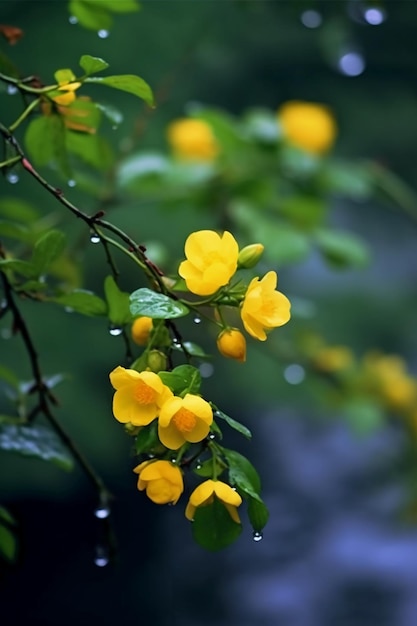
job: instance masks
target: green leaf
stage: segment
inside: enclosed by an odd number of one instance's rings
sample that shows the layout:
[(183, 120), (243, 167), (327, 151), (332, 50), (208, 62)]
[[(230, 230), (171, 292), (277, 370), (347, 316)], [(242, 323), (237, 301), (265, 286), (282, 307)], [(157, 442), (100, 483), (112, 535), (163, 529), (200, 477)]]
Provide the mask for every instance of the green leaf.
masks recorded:
[(109, 64), (101, 58), (88, 55), (82, 55), (79, 61), (80, 67), (84, 70), (87, 75), (90, 75), (104, 70), (108, 68)]
[(225, 548), (236, 540), (242, 532), (242, 525), (233, 521), (225, 506), (215, 497), (213, 503), (196, 509), (192, 526), (192, 532), (194, 540), (202, 547), (210, 551), (216, 551)]
[(16, 559), (17, 553), (17, 541), (15, 536), (13, 532), (7, 527), (0, 523), (0, 556), (1, 556), (8, 561), (13, 563)]
[(158, 436), (157, 422), (155, 419), (152, 423), (147, 426), (141, 428), (136, 437), (135, 444), (135, 450), (138, 455), (145, 452), (150, 452), (156, 448), (161, 446)]
[(302, 229), (309, 229), (316, 226), (322, 221), (325, 214), (326, 208), (324, 200), (313, 196), (301, 195), (293, 195), (289, 197), (283, 198), (279, 205), (280, 212), (292, 223), (296, 226)]
[(369, 198), (372, 194), (374, 190), (374, 180), (367, 164), (355, 163), (350, 163), (346, 161), (332, 161), (326, 164), (326, 168), (322, 172), (318, 182), (323, 186), (325, 191), (343, 195), (358, 200), (363, 200)]
[(113, 21), (112, 17), (108, 10), (102, 7), (97, 3), (90, 2), (87, 0), (71, 0), (69, 3), (68, 8), (70, 15), (76, 18), (81, 26), (95, 31), (104, 30), (108, 30), (111, 28)]
[(261, 485), (259, 476), (255, 468), (246, 457), (233, 450), (222, 448), (222, 451), (227, 461), (229, 468), (229, 479), (231, 484), (237, 487), (246, 494), (253, 498), (260, 500), (259, 493), (261, 489)]
[(197, 344), (193, 342), (186, 341), (181, 344), (174, 344), (173, 349), (178, 351), (183, 352), (183, 346), (187, 352), (190, 356), (197, 357), (201, 359), (211, 359), (213, 355), (209, 355), (205, 353), (202, 347)]
[(276, 115), (272, 111), (261, 109), (255, 109), (248, 112), (244, 120), (244, 129), (249, 137), (261, 143), (271, 145), (277, 144), (277, 143), (281, 136), (279, 126)]
[(355, 397), (348, 400), (343, 409), (348, 423), (356, 434), (360, 436), (365, 436), (373, 433), (385, 424), (385, 412), (382, 406), (378, 403), (367, 397)]
[(156, 319), (171, 319), (186, 316), (189, 312), (188, 307), (178, 300), (175, 300), (163, 294), (159, 293), (147, 288), (141, 288), (130, 294), (130, 310), (133, 317), (146, 316)]
[(122, 326), (132, 320), (132, 316), (130, 310), (130, 295), (120, 290), (113, 277), (109, 275), (106, 278), (104, 284), (104, 289), (108, 306), (108, 315), (110, 322), (117, 326)]
[(123, 114), (115, 107), (113, 105), (100, 103), (93, 103), (107, 119), (112, 125), (113, 129), (117, 128), (123, 121)]
[(140, 8), (140, 3), (136, 0), (84, 0), (85, 2), (99, 6), (102, 8), (115, 13), (129, 13), (138, 11)]
[(194, 395), (199, 393), (201, 384), (201, 375), (198, 369), (190, 365), (179, 365), (170, 372), (164, 372), (162, 371), (158, 373), (159, 377), (161, 378), (165, 385), (169, 386), (175, 395), (180, 395), (186, 391), (186, 392)]
[(94, 77), (87, 78), (85, 82), (105, 85), (109, 87), (127, 92), (137, 96), (151, 106), (154, 106), (154, 100), (152, 91), (149, 85), (141, 78), (135, 75), (114, 75), (116, 76)]
[(10, 525), (15, 525), (16, 523), (15, 519), (13, 517), (7, 509), (2, 506), (0, 506), (0, 522), (3, 521)]
[(70, 309), (75, 312), (88, 316), (107, 316), (107, 303), (92, 292), (84, 290), (75, 290), (71, 292), (51, 299), (51, 301)]
[(101, 119), (101, 112), (94, 102), (80, 98), (76, 98), (70, 105), (66, 107), (65, 120), (67, 129), (66, 134), (72, 131), (79, 132), (83, 134), (87, 133), (94, 136), (96, 131), (99, 127)]
[(60, 256), (64, 249), (66, 244), (66, 236), (62, 231), (54, 230), (49, 230), (40, 237), (36, 242), (31, 261), (35, 269), (38, 276), (45, 272), (52, 262)]
[(36, 270), (32, 263), (17, 259), (0, 259), (0, 271), (3, 270), (5, 271), (8, 270), (14, 271), (26, 277), (31, 278), (37, 275)]
[(57, 83), (64, 83), (71, 82), (75, 81), (76, 77), (72, 70), (70, 69), (60, 69), (55, 72), (54, 77)]
[(57, 165), (64, 174), (70, 179), (71, 173), (67, 160), (65, 144), (65, 129), (63, 121), (59, 115), (52, 114), (48, 116), (44, 115), (36, 118), (31, 121), (28, 126), (24, 138), (25, 144), (30, 155), (37, 166), (44, 166), (52, 164)]
[(26, 226), (19, 224), (7, 221), (0, 220), (0, 236), (3, 238), (9, 238), (19, 240), (17, 241), (27, 242), (31, 240), (31, 234), (29, 230)]
[(367, 244), (357, 236), (351, 233), (336, 231), (325, 229), (315, 230), (315, 240), (320, 250), (326, 259), (331, 265), (339, 268), (354, 267), (364, 268), (369, 262), (370, 256)]
[(19, 378), (15, 375), (13, 371), (6, 367), (2, 365), (0, 365), (0, 380), (4, 380), (9, 385), (13, 388), (18, 389), (19, 387)]
[(13, 220), (21, 222), (25, 225), (36, 220), (40, 217), (38, 211), (29, 203), (23, 200), (11, 197), (7, 197), (0, 200), (0, 215)]
[(229, 426), (250, 440), (252, 437), (251, 431), (245, 426), (239, 422), (235, 420), (223, 412), (216, 408), (215, 411), (215, 417), (218, 417), (226, 421)]
[[(202, 477), (208, 478), (212, 478), (214, 469), (213, 466), (213, 461), (211, 458), (206, 460), (193, 469), (194, 473)], [(216, 458), (215, 463), (216, 476), (219, 477), (225, 469), (223, 464), (221, 464)]]
[(74, 154), (87, 164), (101, 171), (106, 170), (113, 164), (114, 158), (112, 150), (109, 143), (102, 137), (95, 134), (67, 131), (66, 134), (66, 146), (68, 151)]
[(51, 428), (42, 425), (30, 426), (24, 425), (0, 424), (0, 449), (17, 453), (21, 455), (37, 458), (54, 463), (61, 468), (67, 471), (73, 469), (73, 460), (57, 435)]
[(254, 531), (257, 532), (261, 532), (267, 523), (269, 518), (269, 512), (266, 506), (262, 500), (256, 498), (248, 497), (248, 516)]

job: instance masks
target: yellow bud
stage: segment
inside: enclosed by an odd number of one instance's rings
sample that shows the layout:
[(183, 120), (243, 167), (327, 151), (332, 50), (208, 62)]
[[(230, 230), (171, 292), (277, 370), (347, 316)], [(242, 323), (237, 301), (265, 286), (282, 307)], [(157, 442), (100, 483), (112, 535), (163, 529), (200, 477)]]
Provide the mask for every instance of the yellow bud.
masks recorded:
[(237, 329), (232, 328), (230, 329), (226, 329), (221, 332), (217, 339), (217, 346), (220, 353), (225, 357), (234, 359), (240, 362), (245, 362), (246, 358), (246, 340), (243, 334)]
[(335, 140), (337, 133), (337, 126), (333, 115), (330, 109), (323, 105), (315, 103), (299, 101), (290, 101), (283, 104), (278, 111), (278, 119), (283, 131), (284, 136), (289, 142), (295, 146), (313, 154), (323, 154), (331, 148)]
[(157, 373), (161, 371), (166, 369), (167, 365), (167, 359), (166, 355), (162, 352), (158, 350), (151, 350), (148, 355), (147, 360), (147, 369), (153, 372)]
[(132, 338), (135, 343), (139, 345), (146, 345), (153, 327), (153, 320), (149, 317), (143, 316), (134, 320), (131, 330)]
[(240, 250), (238, 258), (238, 268), (247, 269), (253, 268), (258, 262), (263, 254), (264, 248), (263, 244), (259, 243), (255, 243), (247, 246)]

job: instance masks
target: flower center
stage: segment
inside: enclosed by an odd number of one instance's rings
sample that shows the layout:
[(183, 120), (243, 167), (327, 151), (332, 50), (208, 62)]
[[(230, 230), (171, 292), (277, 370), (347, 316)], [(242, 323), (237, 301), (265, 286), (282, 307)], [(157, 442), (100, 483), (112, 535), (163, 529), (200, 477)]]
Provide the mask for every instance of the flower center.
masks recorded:
[(145, 383), (144, 381), (140, 380), (137, 384), (134, 391), (134, 397), (137, 402), (141, 404), (146, 405), (152, 404), (156, 401), (157, 393), (154, 389)]
[(196, 424), (196, 416), (190, 411), (186, 408), (182, 407), (175, 413), (172, 419), (177, 429), (181, 432), (191, 432), (194, 428)]

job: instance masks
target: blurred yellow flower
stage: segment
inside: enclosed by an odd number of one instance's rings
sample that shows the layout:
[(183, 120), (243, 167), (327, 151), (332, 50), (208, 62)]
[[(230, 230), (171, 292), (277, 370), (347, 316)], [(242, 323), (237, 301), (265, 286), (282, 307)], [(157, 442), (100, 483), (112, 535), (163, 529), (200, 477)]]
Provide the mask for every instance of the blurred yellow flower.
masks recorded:
[(131, 329), (131, 333), (133, 341), (138, 345), (145, 345), (148, 341), (151, 331), (153, 327), (153, 322), (152, 318), (146, 316), (142, 316), (135, 319), (132, 325)]
[(163, 404), (173, 396), (172, 391), (165, 385), (156, 373), (147, 371), (137, 372), (136, 370), (128, 369), (118, 366), (110, 374), (110, 380), (112, 385), (116, 390), (113, 400), (113, 412), (115, 419), (122, 423), (130, 423), (136, 426), (143, 426), (147, 425), (157, 417)]
[(75, 76), (72, 71), (68, 69), (58, 70), (55, 74), (55, 78), (58, 83), (57, 91), (62, 92), (60, 94), (52, 96), (52, 100), (58, 104), (64, 106), (70, 105), (76, 98), (75, 91), (80, 87), (82, 83), (77, 81)]
[(227, 509), (231, 517), (236, 523), (240, 523), (240, 519), (236, 508), (242, 503), (242, 498), (234, 489), (224, 482), (215, 480), (209, 479), (198, 486), (192, 493), (186, 508), (185, 515), (192, 522), (197, 507), (205, 506), (211, 504), (215, 497), (222, 502)]
[(174, 121), (168, 126), (167, 133), (168, 140), (175, 155), (182, 159), (188, 160), (211, 161), (216, 157), (219, 151), (219, 146), (213, 133), (210, 126), (206, 122), (196, 119), (187, 119), (185, 118)]
[(337, 133), (337, 128), (335, 120), (330, 109), (323, 105), (309, 102), (297, 101), (290, 101), (283, 104), (278, 111), (278, 120), (282, 128), (284, 136), (290, 143), (308, 152), (315, 154), (322, 154), (329, 150), (332, 146), (335, 140)]
[(312, 356), (312, 360), (314, 367), (323, 372), (331, 373), (344, 370), (351, 366), (355, 360), (351, 349), (346, 346), (340, 345), (336, 345), (334, 346), (325, 346), (321, 348)]
[(169, 503), (176, 504), (184, 489), (182, 472), (177, 466), (166, 460), (149, 460), (143, 462), (133, 469), (134, 472), (138, 474), (138, 479), (137, 486), (140, 491), (146, 490), (147, 495), (155, 504), (167, 504)]
[(227, 284), (236, 271), (239, 252), (238, 244), (230, 232), (225, 231), (222, 236), (211, 230), (201, 230), (190, 234), (185, 243), (185, 254), (187, 259), (180, 264), (178, 272), (181, 277), (185, 279), (187, 287), (192, 293), (202, 296), (210, 295), (214, 293), (222, 286)]
[(290, 318), (290, 302), (286, 296), (280, 292), (276, 291), (277, 279), (277, 274), (273, 271), (269, 271), (261, 280), (257, 277), (253, 279), (249, 285), (241, 307), (241, 317), (245, 328), (248, 333), (255, 338), (261, 341), (266, 340), (267, 336), (266, 331), (272, 330), (273, 328), (281, 326), (288, 322)]
[(245, 362), (246, 358), (246, 340), (243, 334), (238, 329), (230, 328), (222, 331), (217, 338), (217, 346), (220, 353), (225, 357), (234, 359), (240, 362)]
[(409, 411), (416, 408), (417, 404), (417, 381), (407, 373), (405, 361), (401, 357), (394, 355), (384, 355), (376, 353), (370, 353), (364, 356), (364, 363), (365, 375), (374, 392), (379, 393), (390, 409), (402, 411)]
[(158, 423), (158, 436), (163, 445), (170, 449), (179, 449), (185, 442), (196, 443), (201, 441), (208, 435), (213, 419), (213, 413), (210, 404), (199, 396), (191, 394), (186, 394), (184, 398), (174, 396), (165, 402), (160, 411)]

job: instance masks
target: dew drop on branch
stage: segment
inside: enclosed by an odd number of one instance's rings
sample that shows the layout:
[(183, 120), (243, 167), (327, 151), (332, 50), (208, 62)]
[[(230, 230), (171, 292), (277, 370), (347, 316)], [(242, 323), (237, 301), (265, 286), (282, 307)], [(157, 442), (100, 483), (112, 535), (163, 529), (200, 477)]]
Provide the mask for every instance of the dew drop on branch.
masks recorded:
[(94, 244), (100, 243), (101, 240), (99, 235), (93, 231), (92, 231), (90, 235), (90, 242)]
[(94, 514), (96, 518), (101, 519), (105, 519), (109, 517), (111, 510), (110, 512), (110, 507), (106, 505), (100, 505), (95, 509)]
[(109, 326), (109, 331), (110, 335), (115, 336), (120, 336), (123, 332), (123, 328), (119, 326), (113, 324)]
[(260, 542), (263, 538), (263, 533), (259, 531), (254, 531), (253, 534), (253, 541), (258, 542)]
[(102, 546), (97, 546), (96, 549), (94, 560), (95, 565), (99, 567), (105, 567), (109, 562), (109, 557), (107, 549)]

